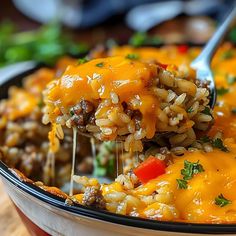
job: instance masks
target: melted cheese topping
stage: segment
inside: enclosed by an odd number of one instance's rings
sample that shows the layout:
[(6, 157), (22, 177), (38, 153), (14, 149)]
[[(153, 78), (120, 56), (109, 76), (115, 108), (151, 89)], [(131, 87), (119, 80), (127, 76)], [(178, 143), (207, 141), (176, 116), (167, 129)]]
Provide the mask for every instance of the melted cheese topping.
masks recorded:
[(41, 68), (41, 69), (37, 71), (33, 74), (27, 77), (24, 82), (24, 86), (27, 91), (37, 97), (41, 98), (42, 94), (42, 92), (45, 88), (48, 83), (55, 77), (55, 71), (54, 71), (51, 69), (45, 68)]
[[(158, 215), (157, 219), (163, 220), (168, 219), (187, 222), (218, 223), (236, 223), (236, 121), (236, 114), (232, 113), (232, 109), (236, 108), (236, 83), (229, 84), (227, 80), (228, 76), (236, 77), (236, 50), (226, 44), (217, 52), (212, 64), (217, 86), (219, 88), (223, 87), (230, 90), (225, 94), (217, 97), (218, 103), (214, 110), (215, 123), (208, 134), (212, 136), (221, 130), (224, 135), (224, 143), (230, 152), (226, 153), (214, 148), (214, 152), (206, 153), (201, 151), (195, 152), (186, 152), (184, 156), (180, 157), (173, 157), (173, 163), (167, 169), (165, 174), (129, 192), (129, 194), (140, 198), (151, 195), (161, 190), (162, 186), (168, 186), (168, 190), (165, 195), (171, 194), (173, 198), (169, 204), (177, 209), (176, 218), (169, 218), (165, 215)], [(148, 66), (144, 63), (134, 61), (126, 60), (123, 57), (131, 53), (137, 53), (143, 61), (157, 60), (165, 64), (188, 65), (191, 60), (199, 53), (200, 49), (190, 48), (187, 53), (183, 54), (179, 53), (176, 47), (171, 47), (158, 49), (152, 48), (143, 48), (137, 49), (129, 47), (120, 47), (112, 50), (109, 55), (118, 56), (111, 59), (105, 59), (94, 60), (83, 65), (69, 67), (63, 76), (69, 76), (69, 83), (59, 79), (50, 96), (51, 101), (60, 103), (62, 107), (74, 104), (82, 97), (82, 93), (87, 92), (84, 98), (90, 100), (109, 97), (110, 95), (105, 88), (107, 86), (121, 96), (124, 100), (132, 98), (133, 94), (127, 95), (126, 91), (129, 91), (129, 86), (135, 86), (133, 92), (141, 91), (144, 97), (148, 91), (147, 88), (149, 79), (154, 75), (153, 68)], [(8, 110), (6, 112), (8, 119), (16, 119), (30, 114), (31, 110), (36, 104), (34, 97), (30, 94), (19, 89), (19, 93), (9, 100)], [(188, 189), (178, 189), (176, 179), (182, 178), (181, 174), (181, 170), (184, 166), (184, 159), (193, 162), (199, 162), (203, 167), (205, 171), (196, 175), (188, 181)], [(122, 192), (126, 191), (121, 184), (115, 182), (109, 185), (102, 185), (102, 191), (104, 195), (111, 193)], [(161, 208), (161, 204), (157, 202), (150, 205), (141, 204), (136, 208), (140, 215), (146, 217), (147, 213), (154, 209), (158, 210)], [(225, 198), (229, 199), (232, 203), (222, 207), (216, 205), (214, 201), (219, 194), (223, 194)], [(231, 58), (223, 59), (223, 55), (229, 49), (233, 55)], [(78, 202), (82, 202), (83, 194), (76, 195)], [(105, 64), (102, 68), (95, 65), (102, 62)], [(143, 108), (144, 114), (146, 107), (153, 103), (151, 98), (150, 103)], [(113, 211), (112, 204), (110, 204), (108, 210)], [(118, 73), (118, 67), (122, 69), (122, 73)], [(138, 68), (138, 74), (135, 74), (134, 69)], [(73, 97), (69, 96), (74, 93)]]
[[(134, 195), (142, 196), (143, 195), (151, 195), (154, 191), (158, 192), (163, 183), (169, 187), (171, 193), (175, 195), (172, 203), (178, 211), (179, 215), (179, 219), (191, 222), (236, 222), (236, 171), (235, 167), (236, 163), (235, 155), (236, 151), (236, 145), (232, 144), (232, 140), (228, 140), (227, 143), (231, 150), (230, 154), (218, 150), (208, 153), (199, 152), (187, 153), (182, 157), (176, 157), (173, 164), (168, 167), (165, 174), (154, 180), (149, 181), (148, 183), (134, 190)], [(176, 179), (181, 179), (181, 169), (183, 169), (183, 164), (184, 160), (195, 162), (199, 161), (203, 167), (205, 171), (195, 175), (192, 179), (188, 181), (188, 189), (178, 189)], [(215, 204), (215, 198), (221, 194), (232, 202), (224, 207), (220, 207)], [(142, 210), (145, 212), (146, 208)]]
[(187, 65), (188, 64), (197, 56), (200, 51), (200, 48), (190, 48), (188, 52), (189, 53), (179, 53), (177, 47), (175, 46), (168, 46), (160, 48), (144, 47), (139, 48), (135, 48), (128, 46), (125, 46), (121, 47), (116, 47), (112, 48), (109, 54), (112, 56), (125, 56), (129, 54), (136, 54), (142, 59), (146, 61), (152, 61), (154, 60), (160, 62), (164, 64), (171, 64), (179, 66), (183, 64)]
[[(212, 65), (216, 80), (217, 88), (224, 88), (229, 90), (223, 95), (219, 95), (217, 99), (217, 103), (214, 109), (214, 113), (215, 123), (207, 135), (214, 136), (218, 131), (223, 132), (223, 140), (224, 144), (229, 150), (229, 152), (225, 152), (215, 149), (210, 153), (206, 153), (201, 151), (193, 152), (187, 152), (181, 157), (173, 157), (173, 163), (167, 169), (165, 174), (132, 191), (133, 196), (149, 196), (161, 189), (162, 185), (167, 185), (169, 190), (165, 194), (170, 194), (174, 196), (170, 205), (175, 207), (178, 213), (175, 220), (179, 221), (209, 223), (236, 223), (236, 167), (236, 114), (231, 111), (236, 108), (236, 80), (230, 83), (228, 81), (228, 77), (236, 78), (236, 50), (226, 43), (224, 46), (219, 49), (213, 61)], [(144, 60), (159, 60), (163, 63), (173, 63), (179, 66), (183, 64), (188, 64), (193, 58), (197, 56), (199, 49), (189, 49), (188, 53), (182, 54), (178, 53), (176, 47), (159, 49), (136, 49), (128, 47), (117, 48), (112, 50), (111, 55), (123, 55), (129, 53), (136, 53)], [(203, 167), (205, 171), (195, 175), (192, 179), (188, 181), (188, 189), (178, 189), (176, 179), (182, 179), (181, 170), (184, 166), (184, 159), (193, 162), (199, 162)], [(148, 211), (152, 210), (160, 210), (160, 203), (155, 203), (139, 209), (140, 214), (145, 217)], [(232, 202), (228, 205), (221, 207), (215, 204), (215, 198), (221, 194)], [(156, 219), (163, 220), (174, 220), (163, 215), (158, 215)], [(228, 58), (224, 58), (224, 53), (230, 49), (232, 56)]]
[[(153, 79), (157, 73), (157, 66), (153, 64), (149, 64), (138, 61), (126, 59), (123, 57), (109, 57), (111, 58), (96, 59), (78, 66), (69, 66), (59, 80), (53, 82), (49, 87), (49, 92), (47, 98), (50, 103), (57, 104), (54, 110), (50, 115), (50, 120), (55, 121), (56, 117), (60, 111), (65, 110), (77, 104), (83, 99), (90, 101), (96, 104), (96, 100), (110, 98), (112, 92), (118, 95), (119, 99), (119, 103), (125, 102), (128, 103), (138, 95), (141, 102), (139, 104), (131, 106), (134, 109), (139, 109), (143, 116), (144, 122), (148, 122), (150, 128), (147, 135), (149, 138), (153, 136), (155, 131), (156, 120), (155, 118), (159, 105), (157, 97), (149, 91), (149, 88)], [(100, 67), (99, 64), (103, 64)]]
[[(52, 101), (59, 103), (64, 107), (73, 105), (82, 99), (85, 99), (91, 101), (101, 98), (110, 98), (110, 91), (117, 93), (120, 96), (121, 100), (128, 100), (135, 94), (140, 93), (150, 83), (150, 79), (155, 72), (155, 68), (143, 63), (128, 60), (121, 57), (111, 57), (113, 58), (108, 58), (93, 60), (90, 62), (76, 66), (69, 66), (54, 88), (50, 92), (48, 98)], [(95, 66), (100, 63), (103, 63), (103, 67)], [(130, 86), (132, 86), (132, 90), (130, 90)]]
[(10, 92), (10, 97), (6, 102), (6, 108), (4, 112), (4, 115), (10, 120), (14, 120), (20, 118), (25, 117), (30, 114), (37, 105), (37, 99), (31, 94), (23, 89), (17, 88), (12, 88)]

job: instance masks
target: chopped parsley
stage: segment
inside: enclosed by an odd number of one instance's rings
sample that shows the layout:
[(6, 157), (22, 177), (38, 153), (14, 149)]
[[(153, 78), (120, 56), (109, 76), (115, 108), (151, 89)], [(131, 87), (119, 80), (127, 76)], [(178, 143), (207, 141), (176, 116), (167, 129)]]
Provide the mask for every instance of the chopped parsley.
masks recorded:
[(138, 54), (129, 54), (125, 57), (128, 59), (132, 60), (136, 60), (140, 57), (139, 56)]
[(204, 168), (203, 167), (199, 162), (200, 161), (194, 162), (190, 162), (186, 160), (184, 162), (184, 167), (181, 171), (181, 175), (183, 176), (183, 179), (176, 179), (177, 183), (179, 189), (187, 189), (187, 184), (189, 183), (186, 181), (192, 179), (194, 175), (199, 173), (204, 172)]
[(82, 58), (78, 59), (78, 64), (83, 64), (89, 61), (85, 56), (84, 58)]
[(190, 162), (186, 160), (184, 162), (184, 169), (181, 170), (181, 174), (183, 175), (183, 179), (185, 180), (189, 180), (192, 179), (194, 174), (198, 174), (199, 173), (204, 172), (203, 166), (200, 163), (199, 165), (199, 161), (194, 163), (195, 162)]
[(177, 183), (179, 189), (187, 189), (187, 181), (182, 179), (176, 179)]
[(229, 89), (222, 87), (218, 89), (217, 90), (217, 95), (221, 96), (224, 95), (229, 92)]
[(223, 59), (229, 59), (233, 57), (233, 51), (231, 50), (229, 50), (225, 52), (221, 55), (222, 60)]
[(98, 67), (103, 67), (105, 65), (103, 64), (105, 63), (101, 62), (95, 65)]
[(227, 147), (224, 146), (223, 142), (220, 138), (216, 138), (218, 139), (212, 140), (212, 143), (213, 147), (220, 149), (220, 150), (225, 152), (229, 152), (229, 149), (228, 151)]
[(211, 115), (211, 109), (209, 107), (205, 107), (205, 108), (202, 112), (203, 114), (210, 115), (211, 117), (212, 113)]
[(131, 38), (130, 37), (129, 44), (135, 47), (139, 47), (144, 45), (153, 46), (159, 45), (163, 43), (162, 39), (159, 37), (155, 35), (155, 36), (148, 35), (147, 33), (141, 32), (137, 32)]
[(227, 75), (226, 79), (228, 84), (231, 85), (235, 83), (236, 81), (236, 76), (231, 75)]
[(192, 113), (193, 111), (193, 107), (191, 107), (187, 109), (187, 113)]
[(204, 136), (199, 139), (199, 141), (203, 143), (208, 143), (208, 142), (212, 144), (213, 147), (216, 148), (220, 149), (220, 150), (225, 152), (229, 152), (228, 148), (225, 146), (222, 140), (223, 139), (218, 138), (214, 139), (212, 139), (208, 136)]
[(221, 194), (215, 198), (215, 204), (221, 207), (223, 207), (227, 205), (232, 203), (232, 202), (224, 197), (223, 194)]

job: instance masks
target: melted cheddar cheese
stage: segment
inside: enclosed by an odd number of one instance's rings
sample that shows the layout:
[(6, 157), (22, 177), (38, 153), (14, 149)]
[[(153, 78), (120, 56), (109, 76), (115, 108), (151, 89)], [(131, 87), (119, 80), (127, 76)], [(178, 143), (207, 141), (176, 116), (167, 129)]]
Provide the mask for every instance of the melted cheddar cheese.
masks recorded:
[[(218, 97), (214, 113), (215, 122), (208, 134), (211, 138), (219, 131), (223, 133), (223, 141), (229, 152), (224, 152), (216, 148), (211, 152), (207, 153), (199, 150), (194, 152), (186, 151), (182, 157), (174, 156), (172, 164), (167, 167), (165, 174), (158, 177), (145, 184), (131, 190), (124, 189), (123, 186), (116, 182), (108, 185), (102, 185), (102, 191), (104, 196), (118, 192), (124, 192), (142, 201), (131, 209), (136, 211), (138, 215), (149, 219), (148, 213), (157, 211), (153, 216), (153, 219), (164, 220), (170, 220), (203, 223), (236, 223), (236, 167), (236, 113), (231, 111), (236, 108), (236, 80), (230, 83), (227, 78), (230, 76), (236, 79), (236, 51), (230, 44), (224, 44), (218, 51), (212, 63), (213, 71), (215, 76), (217, 87), (226, 89), (228, 91), (223, 95)], [(172, 46), (160, 48), (133, 48), (128, 46), (114, 48), (110, 50), (109, 56), (124, 57), (129, 54), (137, 54), (141, 61), (146, 62), (156, 61), (165, 64), (176, 64), (180, 69), (183, 65), (183, 72), (187, 66), (188, 76), (194, 76), (194, 72), (190, 70), (188, 64), (200, 53), (200, 48), (189, 48), (186, 53), (179, 52), (177, 47)], [(187, 189), (179, 189), (176, 180), (182, 178), (181, 171), (184, 167), (184, 160), (191, 162), (200, 162), (205, 171), (194, 175), (192, 179), (188, 180), (188, 184)], [(142, 202), (143, 197), (149, 197), (157, 193), (162, 190), (163, 186), (168, 186), (165, 196), (173, 196), (168, 203), (155, 202), (149, 205)], [(215, 204), (215, 200), (221, 193), (231, 203), (223, 207)], [(125, 214), (131, 214), (130, 210), (119, 212), (113, 203), (107, 203), (107, 210), (118, 213)], [(229, 58), (224, 58), (224, 53), (230, 50), (233, 56)], [(169, 205), (172, 213), (163, 210), (165, 204)], [(101, 58), (95, 62), (97, 63), (101, 62)], [(104, 86), (111, 86), (107, 84)], [(99, 89), (99, 87), (94, 88)]]
[[(110, 91), (114, 92), (118, 94), (121, 100), (125, 101), (131, 99), (132, 96), (143, 91), (144, 96), (147, 91), (145, 88), (150, 83), (150, 79), (155, 75), (155, 67), (136, 61), (127, 60), (122, 57), (113, 57), (109, 58), (99, 59), (76, 66), (69, 66), (66, 70), (61, 78), (56, 85), (50, 92), (48, 98), (52, 101), (59, 103), (65, 107), (73, 105), (82, 99), (85, 99), (91, 101), (101, 98), (103, 99), (110, 98)], [(103, 63), (103, 67), (95, 66), (100, 63)], [(131, 86), (133, 90), (129, 90)]]
[(50, 119), (54, 122), (59, 112), (65, 110), (77, 104), (83, 99), (92, 102), (96, 104), (99, 99), (103, 99), (110, 98), (112, 92), (118, 95), (120, 104), (124, 102), (128, 103), (138, 95), (141, 102), (139, 104), (131, 105), (131, 108), (135, 109), (139, 109), (143, 116), (143, 121), (149, 123), (149, 128), (147, 131), (147, 137), (149, 138), (153, 137), (155, 131), (156, 121), (155, 117), (159, 107), (158, 99), (149, 90), (150, 85), (157, 72), (157, 66), (153, 64), (148, 64), (140, 61), (125, 59), (127, 58), (116, 56), (118, 57), (112, 57), (92, 60), (89, 62), (75, 66), (68, 66), (66, 70), (60, 79), (49, 84), (50, 90), (46, 99), (51, 103), (57, 104), (54, 110), (50, 115)]
[[(174, 196), (173, 202), (172, 203), (178, 211), (180, 220), (191, 222), (236, 222), (236, 171), (235, 167), (236, 163), (236, 145), (232, 144), (232, 140), (226, 141), (231, 152), (227, 153), (218, 150), (208, 153), (199, 152), (187, 153), (182, 157), (176, 157), (173, 164), (168, 167), (165, 174), (156, 179), (150, 181), (146, 184), (134, 190), (133, 194), (137, 196), (147, 195), (145, 196), (151, 195), (155, 190), (157, 193), (160, 187), (163, 183), (169, 187), (170, 191)], [(183, 164), (184, 160), (195, 162), (199, 161), (204, 168), (204, 172), (195, 175), (192, 179), (188, 181), (188, 189), (178, 189), (176, 179), (181, 179), (181, 169), (183, 169)], [(231, 203), (223, 207), (221, 207), (215, 204), (215, 199), (219, 194), (223, 194), (228, 199), (230, 199)], [(142, 210), (145, 212), (146, 208)]]
[[(158, 214), (152, 218), (160, 220), (171, 220), (188, 222), (215, 223), (236, 223), (236, 113), (231, 111), (236, 108), (236, 81), (228, 82), (228, 77), (236, 78), (236, 50), (226, 43), (217, 53), (212, 64), (213, 69), (218, 89), (223, 88), (227, 90), (225, 94), (218, 96), (214, 112), (215, 123), (207, 135), (213, 136), (219, 131), (223, 133), (223, 142), (230, 152), (224, 152), (216, 148), (211, 152), (207, 153), (202, 151), (186, 152), (182, 157), (174, 156), (172, 164), (167, 167), (165, 174), (145, 184), (131, 190), (127, 190), (119, 183), (115, 182), (101, 187), (103, 195), (119, 192), (124, 192), (139, 199), (139, 203), (134, 207), (139, 215), (147, 218), (148, 212), (155, 211), (159, 212), (163, 205), (159, 201), (148, 205), (142, 201), (143, 197), (147, 197), (160, 192), (163, 186), (168, 186), (168, 190), (164, 194), (173, 198), (167, 203), (170, 207), (174, 207), (174, 216), (169, 214)], [(60, 80), (48, 85), (53, 87), (48, 97), (51, 102), (59, 104), (61, 108), (75, 105), (81, 98), (91, 101), (110, 97), (109, 91), (113, 91), (118, 94), (121, 100), (128, 102), (138, 93), (145, 98), (146, 103), (141, 103), (139, 108), (148, 123), (152, 122), (151, 116), (155, 112), (159, 105), (148, 92), (148, 86), (151, 78), (155, 76), (155, 67), (144, 62), (155, 60), (165, 64), (174, 64), (180, 67), (188, 65), (199, 53), (200, 48), (189, 48), (187, 53), (180, 53), (176, 47), (166, 47), (158, 49), (152, 48), (134, 48), (126, 46), (112, 49), (108, 54), (114, 57), (93, 60), (85, 64), (76, 65), (74, 60), (70, 61), (71, 65), (66, 70)], [(9, 99), (7, 109), (5, 113), (6, 117), (11, 120), (27, 116), (38, 103), (33, 94), (38, 94), (38, 89), (29, 93), (18, 88), (16, 94)], [(192, 162), (198, 162), (204, 167), (204, 172), (196, 174), (189, 180), (187, 189), (178, 189), (176, 178), (181, 180), (181, 169), (183, 169), (185, 160)], [(223, 207), (215, 204), (215, 198), (221, 194), (231, 203)], [(48, 136), (52, 144), (51, 151), (57, 151), (57, 143), (52, 141), (56, 131), (56, 125)], [(137, 53), (141, 61), (130, 60), (123, 58), (128, 54)], [(114, 204), (108, 203), (107, 210), (117, 212)], [(78, 202), (82, 203), (83, 194), (74, 195)], [(233, 56), (229, 58), (224, 58), (224, 53), (230, 50)], [(57, 107), (52, 114), (56, 117), (60, 112)], [(57, 189), (43, 188), (55, 194)], [(65, 68), (68, 61), (64, 61), (60, 67)], [(45, 79), (50, 82), (52, 73)], [(96, 65), (103, 62), (102, 68)], [(130, 210), (122, 214), (130, 214), (131, 210)]]
[[(150, 196), (159, 190), (163, 185), (167, 185), (169, 190), (165, 195), (172, 194), (173, 198), (170, 205), (175, 207), (177, 211), (175, 220), (179, 221), (203, 223), (236, 223), (236, 109), (236, 73), (236, 51), (230, 44), (224, 44), (218, 51), (212, 63), (213, 71), (218, 89), (226, 89), (225, 94), (219, 94), (217, 98), (217, 103), (214, 109), (214, 114), (215, 122), (208, 134), (213, 137), (219, 131), (223, 133), (223, 139), (224, 145), (230, 150), (227, 153), (215, 148), (212, 152), (207, 153), (202, 151), (191, 152), (187, 152), (181, 157), (174, 156), (172, 165), (167, 167), (166, 173), (133, 190), (132, 194), (140, 198), (143, 196)], [(176, 47), (171, 47), (159, 49), (143, 48), (137, 49), (126, 46), (119, 48), (115, 48), (111, 51), (111, 55), (124, 55), (130, 53), (136, 53), (144, 60), (159, 60), (163, 63), (172, 63), (180, 66), (184, 64), (188, 65), (195, 56), (199, 53), (199, 49), (190, 48), (187, 53), (183, 54), (179, 53)], [(176, 179), (181, 179), (181, 169), (183, 169), (185, 160), (192, 162), (200, 162), (204, 169), (204, 172), (196, 174), (188, 183), (187, 189), (180, 189), (178, 188)], [(160, 203), (155, 203), (138, 210), (144, 218), (149, 210), (160, 210)], [(215, 204), (215, 198), (221, 194), (226, 198), (230, 200), (230, 204), (222, 207)], [(233, 55), (228, 58), (224, 58), (224, 54), (228, 51)], [(155, 219), (166, 220), (165, 215), (160, 215)], [(167, 220), (173, 219), (173, 215), (172, 218), (167, 218)]]
[(17, 88), (12, 88), (10, 92), (10, 97), (6, 102), (6, 108), (4, 112), (4, 115), (10, 120), (14, 120), (20, 118), (25, 117), (30, 114), (37, 105), (37, 100), (32, 94), (28, 92), (23, 89)]

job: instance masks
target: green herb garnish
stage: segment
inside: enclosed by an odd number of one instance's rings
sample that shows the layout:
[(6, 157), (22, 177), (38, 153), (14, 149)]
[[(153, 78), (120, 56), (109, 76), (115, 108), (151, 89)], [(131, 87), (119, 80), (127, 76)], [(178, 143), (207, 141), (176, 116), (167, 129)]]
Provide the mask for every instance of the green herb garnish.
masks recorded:
[(232, 203), (232, 202), (224, 197), (223, 194), (221, 194), (215, 198), (215, 204), (221, 207), (223, 207), (227, 205)]
[(236, 77), (232, 75), (227, 75), (226, 80), (227, 78), (227, 83), (230, 85), (234, 84), (236, 81)]
[(233, 57), (233, 51), (229, 50), (225, 52), (221, 55), (222, 60), (223, 59), (229, 59)]
[(220, 150), (225, 152), (229, 152), (229, 149), (228, 151), (227, 147), (224, 146), (223, 142), (220, 138), (216, 138), (218, 139), (212, 140), (212, 143), (213, 147), (220, 149)]
[(217, 91), (217, 95), (221, 96), (227, 94), (229, 91), (229, 89), (222, 87), (220, 88), (218, 88)]
[[(224, 147), (223, 141), (219, 138), (217, 138), (213, 140), (208, 136), (204, 136), (200, 138), (199, 141), (203, 143), (209, 143), (207, 142), (211, 143), (214, 148), (216, 148), (220, 149), (220, 150), (225, 152), (229, 152), (229, 151), (225, 145)], [(235, 111), (236, 113), (236, 110)]]
[(82, 43), (77, 43), (73, 41), (69, 34), (64, 32), (61, 26), (58, 22), (54, 22), (43, 26), (37, 29), (32, 31), (18, 32), (16, 25), (11, 22), (4, 21), (0, 25), (0, 66), (5, 66), (9, 64), (27, 60), (33, 60), (37, 62), (42, 62), (47, 64), (52, 65), (62, 56), (69, 54), (77, 56), (88, 51), (88, 46)]
[(144, 45), (153, 46), (159, 45), (163, 43), (162, 39), (160, 37), (156, 36), (152, 36), (142, 32), (137, 32), (130, 38), (129, 43), (131, 45), (135, 47), (139, 47)]
[(105, 63), (101, 62), (95, 65), (98, 67), (103, 67), (105, 65), (103, 64)]
[(187, 113), (192, 113), (193, 111), (193, 107), (191, 107), (187, 109)]
[(187, 181), (182, 179), (176, 179), (178, 186), (179, 189), (187, 189)]
[(131, 60), (135, 60), (139, 59), (139, 55), (137, 54), (128, 54), (126, 57), (126, 58)]
[(204, 172), (204, 168), (203, 167), (200, 163), (199, 165), (199, 161), (195, 162), (190, 162), (186, 160), (184, 162), (184, 167), (185, 168), (181, 169), (181, 174), (183, 177), (183, 179), (176, 179), (178, 186), (178, 188), (183, 189), (187, 189), (187, 184), (189, 183), (186, 181), (192, 179), (194, 175), (199, 173)]
[(230, 31), (229, 36), (229, 38), (231, 42), (236, 43), (236, 27), (235, 27)]
[(94, 165), (94, 169), (95, 168), (93, 172), (93, 175), (96, 176), (100, 177), (105, 176), (106, 176), (107, 171), (106, 168), (107, 167), (102, 167)]
[(79, 66), (81, 64), (83, 64), (89, 61), (85, 56), (84, 58), (80, 58), (79, 57), (78, 62)]
[(212, 113), (211, 115), (211, 109), (209, 107), (205, 107), (205, 108), (202, 112), (203, 114), (210, 115), (211, 117)]
[(114, 177), (116, 171), (115, 170), (115, 153), (116, 147), (115, 142), (109, 141), (105, 142), (103, 142), (99, 147), (98, 154), (97, 154), (95, 159), (94, 160), (94, 164), (93, 175), (96, 176), (105, 176)]
[(195, 163), (194, 162), (190, 162), (186, 160), (184, 162), (184, 169), (181, 170), (181, 174), (183, 175), (183, 179), (185, 180), (189, 180), (192, 179), (194, 174), (198, 174), (199, 173), (204, 172), (203, 166), (200, 163), (199, 165), (199, 161)]

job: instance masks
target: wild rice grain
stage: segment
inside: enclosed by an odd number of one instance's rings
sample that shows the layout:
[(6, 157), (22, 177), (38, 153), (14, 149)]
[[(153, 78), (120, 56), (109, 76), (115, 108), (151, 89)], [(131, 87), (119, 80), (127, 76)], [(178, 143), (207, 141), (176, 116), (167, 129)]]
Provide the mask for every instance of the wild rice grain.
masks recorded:
[(174, 104), (180, 106), (178, 105), (182, 105), (186, 97), (186, 93), (184, 93), (182, 94), (176, 98), (176, 99), (174, 103)]
[(119, 102), (119, 98), (117, 94), (113, 92), (110, 93), (111, 100), (113, 104), (118, 104)]

